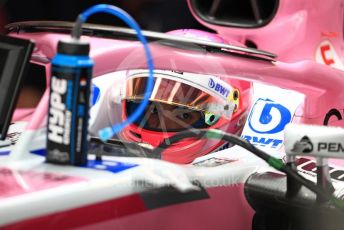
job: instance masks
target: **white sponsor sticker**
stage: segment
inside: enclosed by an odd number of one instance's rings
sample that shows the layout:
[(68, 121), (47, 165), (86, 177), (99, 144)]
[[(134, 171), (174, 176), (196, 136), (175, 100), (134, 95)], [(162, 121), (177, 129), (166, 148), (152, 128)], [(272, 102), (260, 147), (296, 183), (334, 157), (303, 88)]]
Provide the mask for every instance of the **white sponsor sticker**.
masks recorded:
[(302, 94), (292, 91), (270, 86), (259, 84), (255, 84), (254, 87), (255, 97), (253, 101), (254, 102), (251, 109), (246, 123), (241, 136), (256, 146), (263, 149), (268, 152), (275, 152), (282, 147), (284, 140), (284, 129), (287, 124), (291, 122), (297, 107), (303, 102), (304, 98)]

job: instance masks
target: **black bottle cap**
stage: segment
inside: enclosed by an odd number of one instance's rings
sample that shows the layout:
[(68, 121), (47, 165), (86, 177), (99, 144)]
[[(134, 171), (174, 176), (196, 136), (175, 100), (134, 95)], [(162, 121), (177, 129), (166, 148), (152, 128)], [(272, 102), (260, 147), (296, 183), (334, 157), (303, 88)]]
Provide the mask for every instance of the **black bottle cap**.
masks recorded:
[(89, 43), (81, 42), (77, 40), (74, 41), (72, 40), (68, 41), (59, 41), (58, 43), (58, 47), (57, 49), (58, 53), (62, 54), (71, 55), (77, 55), (88, 56), (89, 54), (90, 48)]

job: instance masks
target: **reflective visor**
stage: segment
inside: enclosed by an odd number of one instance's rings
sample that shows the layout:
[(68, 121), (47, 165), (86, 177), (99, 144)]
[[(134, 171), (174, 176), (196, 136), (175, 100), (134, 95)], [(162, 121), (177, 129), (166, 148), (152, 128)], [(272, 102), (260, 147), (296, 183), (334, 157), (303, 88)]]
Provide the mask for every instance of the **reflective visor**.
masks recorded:
[[(217, 115), (226, 117), (228, 119), (230, 118), (235, 108), (236, 103), (232, 100), (226, 100), (210, 93), (211, 92), (206, 92), (206, 89), (200, 89), (185, 83), (177, 79), (171, 79), (155, 75), (154, 81), (154, 85), (150, 100), (156, 102), (162, 102), (168, 104), (181, 106), (199, 111), (209, 112)], [(142, 100), (146, 87), (148, 78), (145, 76), (136, 76), (128, 79), (127, 81), (125, 97), (126, 100)]]
[[(205, 123), (205, 116), (203, 112), (188, 109), (178, 106), (157, 102), (150, 102), (146, 108), (144, 113), (133, 123), (139, 127), (148, 130), (156, 131), (161, 132), (177, 132), (188, 129), (193, 128), (207, 128), (211, 126)], [(135, 101), (126, 100), (126, 110), (127, 116), (129, 116), (136, 111), (140, 103)]]

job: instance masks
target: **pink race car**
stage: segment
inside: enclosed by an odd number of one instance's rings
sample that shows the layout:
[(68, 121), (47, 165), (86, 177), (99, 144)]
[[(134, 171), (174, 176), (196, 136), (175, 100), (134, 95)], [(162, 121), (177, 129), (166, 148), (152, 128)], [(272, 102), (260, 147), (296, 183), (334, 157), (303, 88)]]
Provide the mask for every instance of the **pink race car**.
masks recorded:
[[(143, 96), (148, 74), (143, 48), (134, 40), (135, 32), (129, 29), (90, 24), (84, 25), (82, 39), (90, 43), (91, 49), (90, 55), (94, 62), (92, 103), (89, 125), (90, 137), (88, 163), (85, 167), (56, 165), (45, 162), (49, 95), (51, 75), (51, 61), (55, 54), (58, 41), (67, 39), (74, 24), (67, 22), (21, 22), (8, 25), (8, 36), (33, 41), (35, 46), (31, 56), (28, 76), (44, 85), (24, 85), (6, 137), (0, 149), (0, 226), (6, 229), (31, 228), (60, 228), (179, 229), (285, 229), (293, 223), (293, 229), (340, 228), (342, 213), (332, 209), (328, 212), (331, 217), (317, 213), (319, 222), (308, 225), (312, 211), (306, 211), (304, 223), (300, 220), (304, 217), (283, 212), (287, 208), (277, 200), (285, 198), (285, 176), (277, 173), (264, 162), (245, 149), (221, 140), (213, 140), (189, 138), (173, 144), (157, 155), (152, 150), (177, 134), (189, 129), (216, 130), (240, 136), (261, 150), (281, 159), (285, 159), (284, 129), (289, 123), (326, 125), (343, 127), (344, 89), (342, 60), (344, 1), (303, 1), (294, 2), (278, 0), (260, 1), (208, 1), (188, 0), (190, 10), (201, 23), (217, 32), (213, 33), (189, 29), (172, 31), (166, 34), (144, 31), (152, 53), (155, 67), (153, 88), (149, 104), (142, 115), (105, 144), (99, 140), (98, 130), (124, 120), (134, 112)], [(330, 175), (334, 194), (337, 198), (344, 198), (344, 170), (342, 160), (331, 161)], [(311, 181), (316, 181), (315, 160), (303, 157), (298, 159), (297, 171)], [(302, 190), (300, 201), (306, 209), (315, 199), (315, 194)], [(305, 137), (299, 145), (309, 151), (314, 148)], [(254, 189), (266, 186), (268, 194)], [(291, 204), (300, 205), (296, 198)]]

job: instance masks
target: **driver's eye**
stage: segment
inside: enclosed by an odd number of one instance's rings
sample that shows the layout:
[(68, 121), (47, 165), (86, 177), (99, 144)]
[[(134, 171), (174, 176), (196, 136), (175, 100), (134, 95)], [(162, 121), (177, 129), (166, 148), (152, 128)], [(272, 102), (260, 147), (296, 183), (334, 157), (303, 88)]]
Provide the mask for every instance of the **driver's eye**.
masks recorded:
[(188, 120), (192, 119), (192, 115), (189, 113), (183, 113), (177, 116), (179, 119)]

